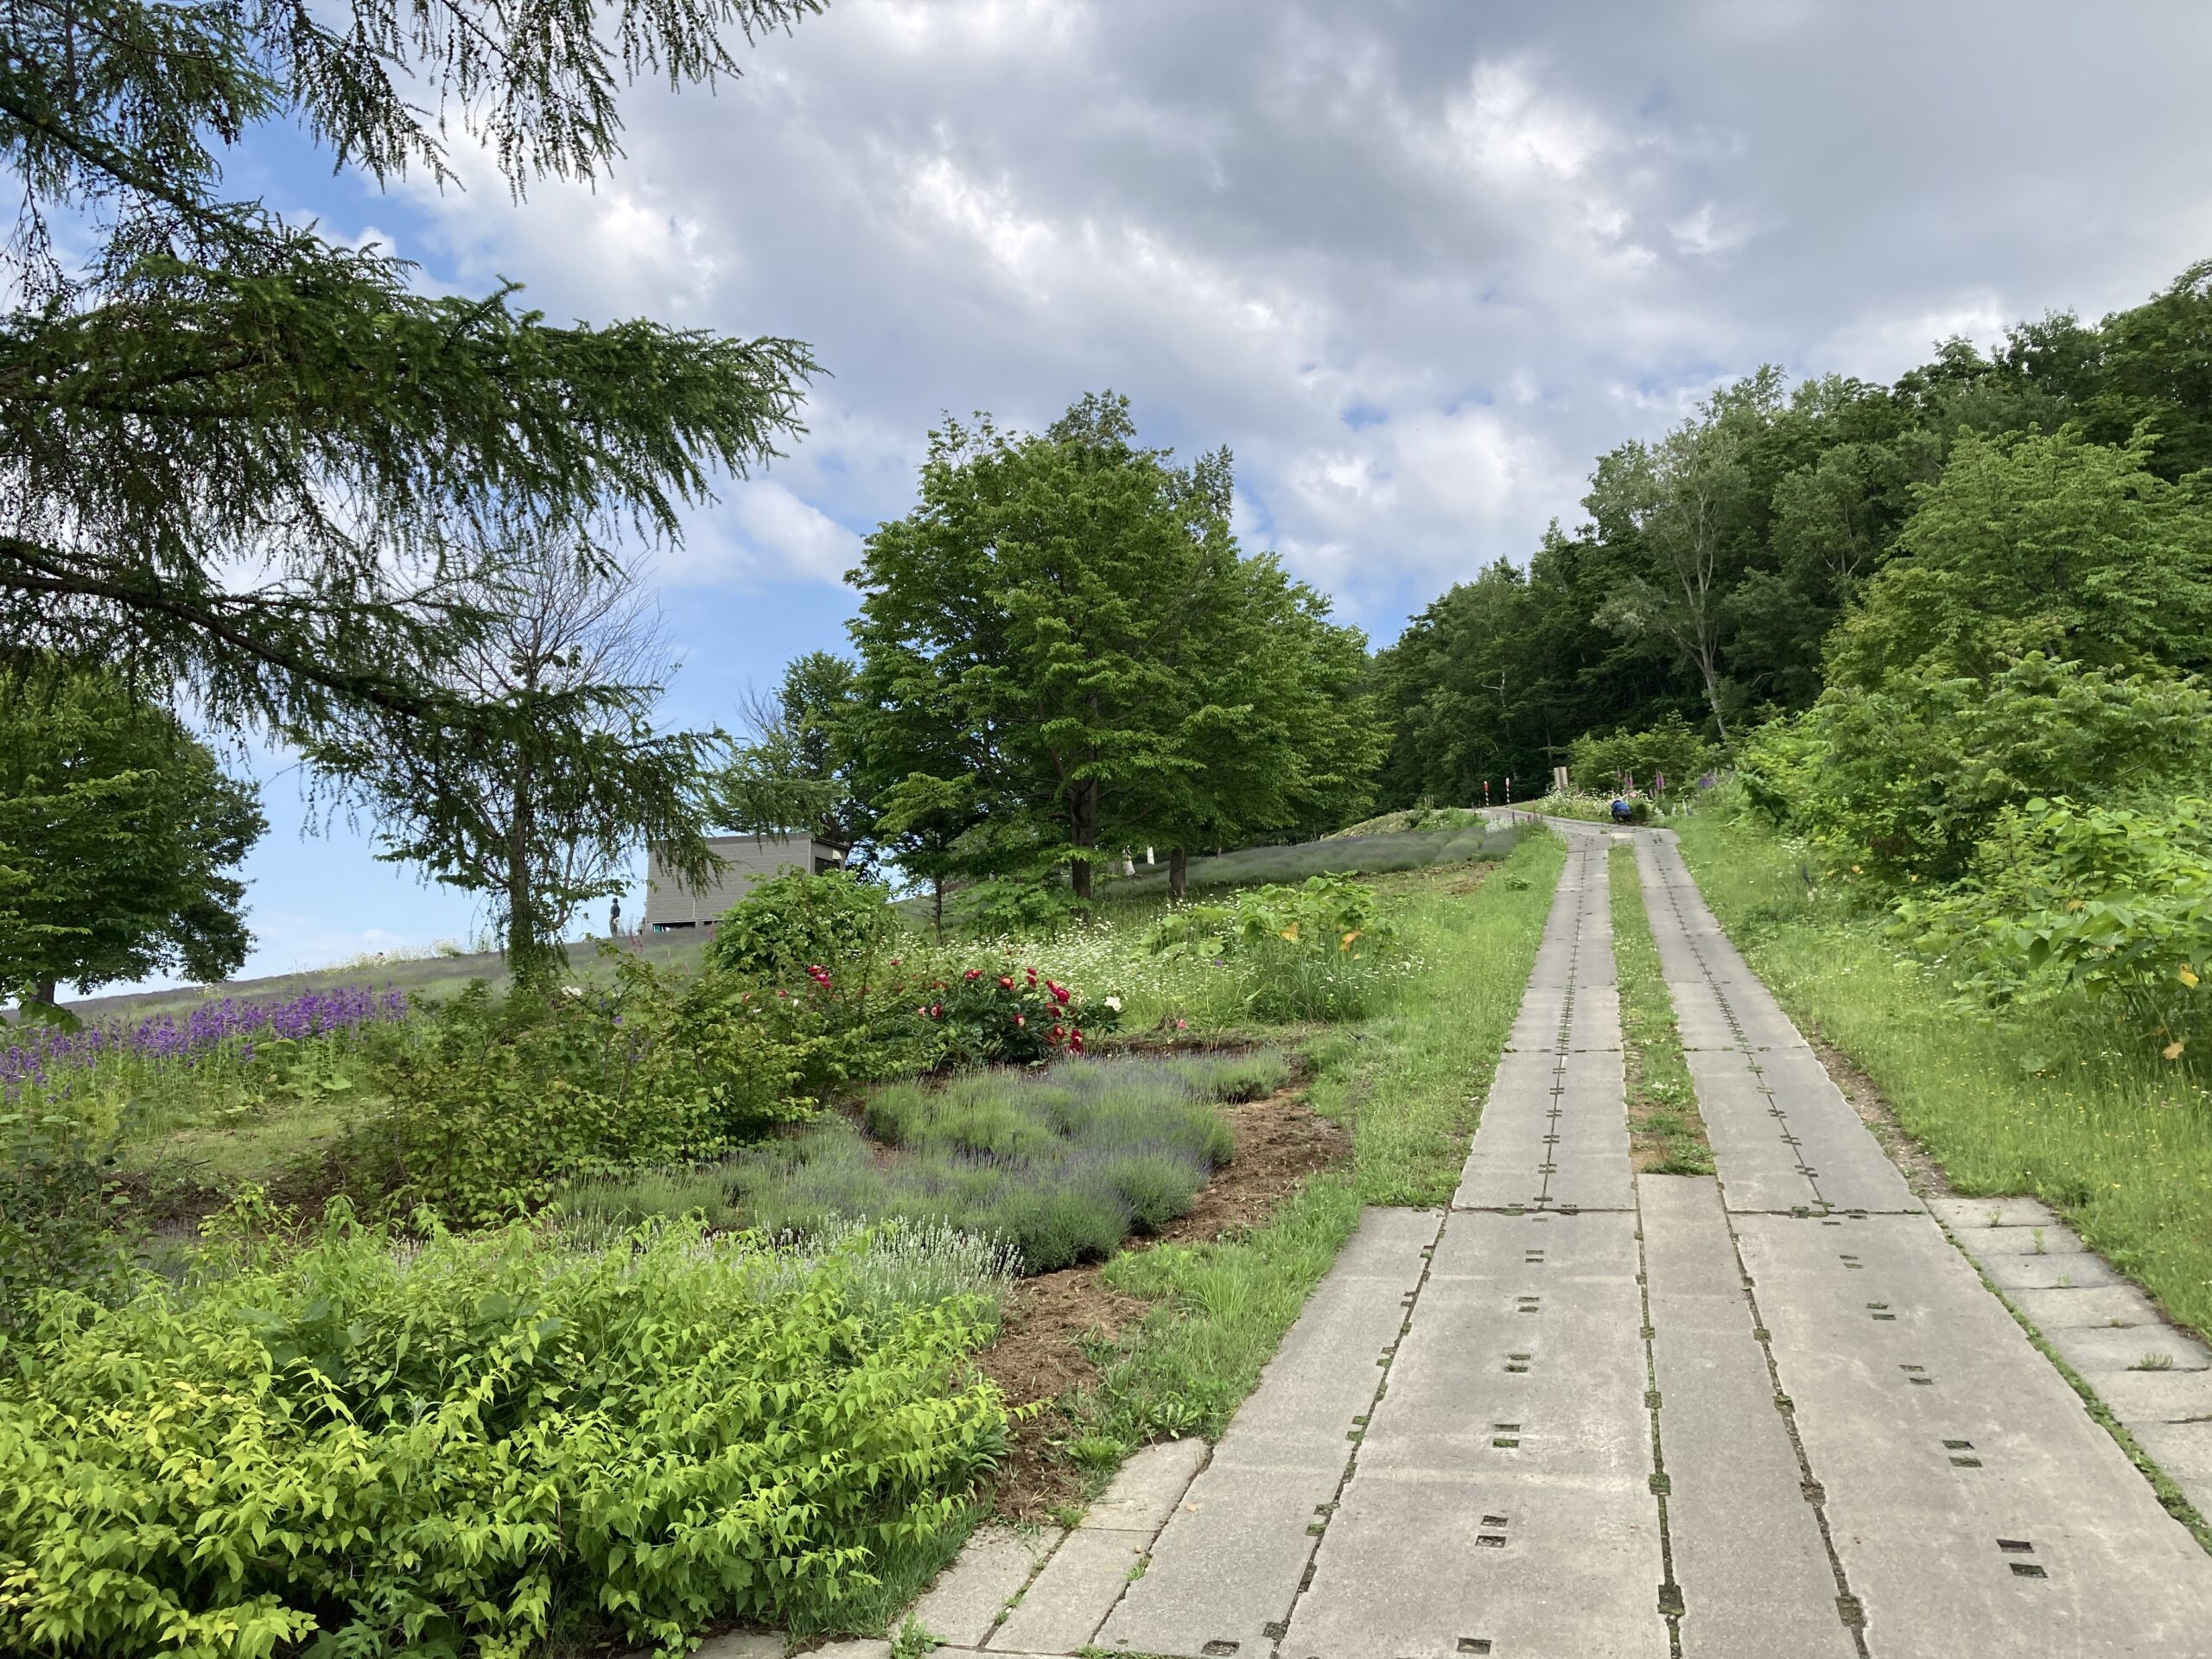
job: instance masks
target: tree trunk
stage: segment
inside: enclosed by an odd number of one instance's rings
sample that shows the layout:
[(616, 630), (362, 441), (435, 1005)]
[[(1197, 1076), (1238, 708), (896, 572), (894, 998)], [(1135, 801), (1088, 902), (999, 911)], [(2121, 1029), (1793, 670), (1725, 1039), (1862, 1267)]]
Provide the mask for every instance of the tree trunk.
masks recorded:
[(1185, 896), (1187, 889), (1187, 850), (1180, 845), (1170, 849), (1168, 863), (1170, 893), (1173, 899), (1179, 899)]
[(1717, 675), (1717, 662), (1710, 650), (1701, 649), (1699, 654), (1700, 665), (1710, 707), (1721, 743), (1725, 747), (1729, 740), (1718, 693)]
[(57, 1007), (58, 976), (51, 974), (42, 976), (35, 982), (31, 1001), (48, 1008)]
[[(1075, 798), (1071, 840), (1076, 849), (1085, 854), (1095, 849), (1097, 833), (1098, 805), (1097, 784), (1093, 780), (1081, 785)], [(1071, 885), (1075, 898), (1088, 906), (1092, 896), (1091, 862), (1088, 857), (1080, 856), (1072, 861), (1071, 869)]]
[(529, 760), (519, 756), (513, 781), (506, 861), (507, 956), (510, 972), (518, 984), (538, 984), (550, 977), (530, 857), (531, 842), (534, 831), (534, 802)]
[(944, 940), (944, 878), (941, 873), (931, 876), (933, 931), (937, 941), (941, 945)]

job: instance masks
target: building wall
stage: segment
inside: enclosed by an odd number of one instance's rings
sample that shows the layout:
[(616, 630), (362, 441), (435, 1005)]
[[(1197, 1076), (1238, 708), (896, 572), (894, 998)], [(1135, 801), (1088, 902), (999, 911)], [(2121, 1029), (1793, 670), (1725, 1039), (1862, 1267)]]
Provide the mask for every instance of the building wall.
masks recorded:
[(663, 865), (658, 849), (649, 849), (646, 925), (649, 928), (682, 927), (709, 924), (738, 901), (755, 883), (790, 871), (821, 871), (839, 867), (842, 859), (838, 849), (805, 837), (744, 835), (709, 838), (709, 845), (726, 866), (696, 893), (683, 887), (677, 877)]

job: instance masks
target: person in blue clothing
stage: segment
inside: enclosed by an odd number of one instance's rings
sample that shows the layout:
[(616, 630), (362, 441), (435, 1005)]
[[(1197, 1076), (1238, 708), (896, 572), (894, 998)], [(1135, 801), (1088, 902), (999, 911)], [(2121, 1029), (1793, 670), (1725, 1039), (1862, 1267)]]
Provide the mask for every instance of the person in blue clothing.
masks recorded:
[(1631, 821), (1632, 810), (1629, 804), (1623, 798), (1617, 797), (1611, 802), (1610, 811), (1614, 823), (1625, 823)]

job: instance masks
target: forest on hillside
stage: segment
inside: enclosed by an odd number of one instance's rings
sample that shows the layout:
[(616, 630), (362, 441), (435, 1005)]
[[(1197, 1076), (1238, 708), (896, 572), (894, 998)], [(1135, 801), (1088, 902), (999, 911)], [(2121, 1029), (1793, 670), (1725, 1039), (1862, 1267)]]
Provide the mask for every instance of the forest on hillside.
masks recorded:
[[(1772, 367), (1722, 389), (1657, 442), (1627, 442), (1595, 461), (1582, 524), (1554, 526), (1525, 565), (1501, 557), (1434, 601), (1376, 661), (1376, 683), (1394, 734), (1377, 790), (1382, 807), (1471, 801), (1511, 776), (1524, 795), (1587, 734), (1648, 731), (1678, 715), (1717, 741), (1812, 707), (1838, 676), (1865, 684), (1882, 652), (1865, 628), (1838, 628), (1872, 602), (1892, 566), (1942, 558), (1942, 514), (2020, 518), (2005, 535), (2050, 537), (2069, 520), (2065, 496), (2094, 470), (2104, 489), (2194, 539), (2212, 518), (2212, 260), (2192, 266), (2145, 303), (2090, 323), (2067, 311), (2018, 325), (1990, 353), (1957, 338), (1889, 386), (1833, 374), (1791, 385)], [(2204, 636), (2197, 574), (2168, 570), (2109, 614), (2069, 612), (2069, 584), (2105, 590), (2104, 563), (2054, 544), (2042, 549), (2047, 569), (2016, 568), (2017, 590), (1961, 597), (2035, 614), (1998, 646), (2092, 661), (2105, 647), (2081, 641), (2140, 609), (2164, 616), (2147, 658), (2194, 670)], [(1885, 590), (1900, 600), (1915, 584), (1899, 577)]]

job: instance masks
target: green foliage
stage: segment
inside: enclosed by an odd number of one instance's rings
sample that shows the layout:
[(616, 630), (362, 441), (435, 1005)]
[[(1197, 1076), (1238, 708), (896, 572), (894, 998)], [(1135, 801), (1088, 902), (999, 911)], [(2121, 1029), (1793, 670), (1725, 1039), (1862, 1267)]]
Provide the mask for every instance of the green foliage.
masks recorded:
[(1930, 667), (1891, 672), (1873, 691), (1838, 685), (1803, 717), (1764, 727), (1745, 748), (1739, 771), (1750, 801), (1809, 840), (1830, 865), (1888, 888), (1955, 880), (1966, 874), (1978, 842), (1995, 827), (2000, 811), (2042, 794), (2113, 799), (2201, 776), (2212, 751), (2212, 692), (2155, 671), (2127, 676), (2033, 655), (1982, 679), (1948, 677)]
[(916, 511), (871, 535), (857, 579), (865, 595), (852, 632), (861, 656), (857, 706), (844, 731), (863, 792), (884, 812), (880, 826), (932, 882), (950, 874), (1037, 876), (1065, 868), (1077, 900), (1090, 899), (1093, 865), (1125, 846), (1237, 842), (1269, 830), (1325, 828), (1355, 810), (1380, 741), (1372, 704), (1360, 690), (1364, 640), (1326, 620), (1326, 601), (1285, 575), (1272, 557), (1241, 555), (1230, 528), (1230, 473), (1226, 451), (1178, 468), (1163, 451), (1139, 448), (1125, 398), (1086, 396), (1044, 434), (1018, 435), (953, 423), (931, 434)]
[(245, 884), (232, 873), (266, 828), (254, 787), (224, 777), (212, 753), (169, 710), (147, 702), (110, 671), (56, 674), (48, 663), (22, 675), (0, 675), (0, 867), (13, 874), (0, 885), (0, 995), (50, 1002), (58, 982), (88, 992), (100, 984), (175, 971), (201, 981), (221, 980), (242, 963), (251, 943), (244, 919)]
[(1052, 877), (1028, 880), (1012, 877), (982, 880), (959, 893), (950, 912), (957, 927), (976, 938), (1014, 937), (1055, 938), (1079, 922), (1087, 912), (1069, 886)]
[(1964, 975), (1964, 987), (1996, 1003), (2010, 1001), (2055, 982), (2117, 1005), (2128, 1027), (2163, 1045), (2175, 1060), (2205, 1028), (2212, 967), (2212, 801), (2188, 796), (2147, 810), (2034, 798), (2005, 811), (1984, 840), (1970, 877), (1944, 894), (1898, 906), (1904, 935)]
[(810, 971), (832, 967), (866, 974), (880, 957), (885, 957), (903, 931), (886, 887), (842, 868), (817, 874), (795, 871), (755, 884), (718, 922), (708, 960), (728, 972), (760, 977), (784, 986), (794, 985)]
[(1130, 1230), (1153, 1231), (1185, 1211), (1206, 1179), (1233, 1153), (1232, 1135), (1213, 1102), (1242, 1098), (1287, 1076), (1286, 1058), (1264, 1051), (1250, 1055), (1179, 1057), (1172, 1062), (1123, 1058), (1064, 1060), (1042, 1071), (990, 1071), (938, 1086), (900, 1083), (875, 1091), (864, 1109), (868, 1131), (899, 1151), (892, 1157), (836, 1118), (705, 1169), (579, 1185), (559, 1200), (556, 1211), (603, 1229), (658, 1215), (700, 1211), (711, 1224), (817, 1236), (860, 1218), (999, 1240), (1016, 1252), (1023, 1272), (1041, 1273), (1113, 1254)]
[(355, 1224), (340, 1209), (306, 1244), (219, 1247), (187, 1288), (151, 1281), (113, 1310), (69, 1296), (48, 1300), (33, 1332), (7, 1351), (8, 1387), (0, 1393), (0, 1481), (23, 1499), (0, 1513), (0, 1554), (12, 1563), (0, 1635), (11, 1650), (232, 1655), (327, 1641), (333, 1650), (518, 1656), (541, 1646), (556, 1608), (575, 1608), (671, 1656), (711, 1621), (816, 1617), (953, 1524), (1003, 1442), (1005, 1408), (964, 1356), (990, 1327), (988, 1300), (971, 1294), (865, 1318), (855, 1289), (859, 1243), (799, 1265), (747, 1239), (711, 1241), (681, 1224), (648, 1231), (604, 1253), (580, 1253), (522, 1228), (472, 1239), (436, 1234), (417, 1249)]
[(1570, 770), (1573, 781), (1586, 791), (1608, 795), (1622, 788), (1624, 777), (1632, 779), (1638, 791), (1651, 792), (1656, 777), (1663, 776), (1669, 792), (1685, 792), (1717, 761), (1717, 753), (1678, 713), (1670, 712), (1657, 726), (1638, 734), (1617, 731), (1610, 735), (1586, 734), (1571, 746)]
[(1244, 1004), (1252, 1016), (1267, 1020), (1341, 1020), (1362, 1017), (1370, 1011), (1381, 982), (1377, 969), (1395, 946), (1395, 928), (1379, 911), (1373, 888), (1343, 874), (1316, 874), (1299, 887), (1275, 885), (1238, 891), (1225, 903), (1194, 906), (1172, 913), (1158, 925), (1148, 943), (1155, 951), (1173, 957), (1220, 957), (1235, 964), (1244, 981)]
[(485, 545), (558, 527), (675, 535), (716, 474), (741, 476), (773, 456), (815, 365), (798, 341), (732, 339), (644, 321), (556, 327), (512, 302), (513, 284), (481, 295), (429, 295), (409, 264), (375, 247), (343, 247), (252, 202), (223, 199), (225, 155), (249, 134), (296, 121), (338, 166), (359, 165), (380, 182), (415, 167), (451, 182), (444, 144), (483, 139), (505, 181), (596, 175), (617, 153), (616, 82), (641, 72), (693, 84), (738, 70), (723, 35), (791, 22), (812, 0), (626, 0), (589, 26), (518, 16), (472, 0), (361, 1), (321, 12), (118, 0), (91, 9), (34, 5), (0, 16), (0, 160), (22, 185), (20, 226), (0, 258), (10, 308), (0, 325), (1, 640), (14, 660), (49, 650), (76, 668), (125, 664), (151, 683), (188, 686), (196, 708), (222, 728), (336, 736), (339, 722), (376, 716), (416, 756), (441, 818), (465, 813), (476, 768), (520, 740), (527, 710), (456, 691), (442, 671), (488, 636), (498, 614), (459, 587)]
[(930, 1030), (936, 1062), (940, 1067), (1038, 1064), (1061, 1053), (1082, 1054), (1086, 1039), (1114, 1027), (1120, 1011), (1106, 1001), (1078, 1001), (1074, 991), (1033, 968), (994, 963), (982, 967), (969, 966), (933, 983), (922, 1012)]
[(339, 1156), (372, 1192), (386, 1192), (397, 1211), (425, 1204), (453, 1223), (484, 1224), (537, 1208), (565, 1180), (639, 1166), (709, 1160), (774, 1126), (811, 1116), (818, 1091), (852, 1076), (855, 1039), (837, 1034), (809, 997), (782, 995), (712, 970), (681, 986), (638, 959), (624, 959), (612, 992), (517, 988), (500, 996), (480, 984), (420, 1018), (416, 1039), (385, 1062), (377, 1081), (389, 1109), (357, 1129)]
[(2149, 470), (2150, 438), (2119, 448), (2085, 442), (2077, 428), (2003, 439), (1963, 436), (1938, 480), (1919, 492), (1917, 509), (1898, 536), (1894, 558), (1866, 588), (1864, 600), (1839, 629), (1827, 657), (1830, 683), (1873, 690), (1894, 671), (1986, 679), (2010, 662), (2036, 652), (2126, 674), (2164, 667), (2189, 671), (2212, 665), (2212, 514), (2193, 490), (2165, 482)]
[(0, 1339), (20, 1332), (34, 1320), (35, 1299), (42, 1290), (67, 1290), (104, 1300), (128, 1283), (133, 1240), (120, 1212), (126, 1203), (114, 1181), (111, 1161), (89, 1128), (70, 1116), (19, 1109), (0, 1110)]

